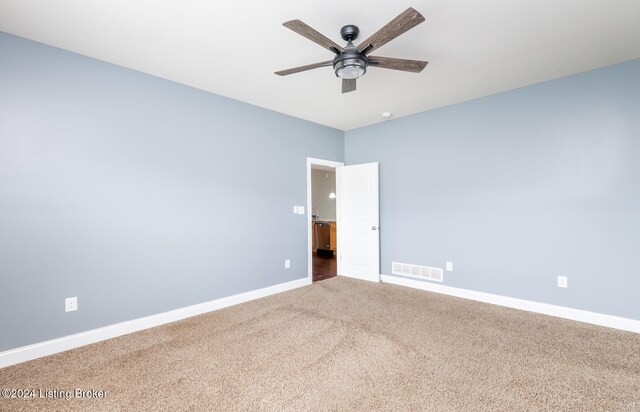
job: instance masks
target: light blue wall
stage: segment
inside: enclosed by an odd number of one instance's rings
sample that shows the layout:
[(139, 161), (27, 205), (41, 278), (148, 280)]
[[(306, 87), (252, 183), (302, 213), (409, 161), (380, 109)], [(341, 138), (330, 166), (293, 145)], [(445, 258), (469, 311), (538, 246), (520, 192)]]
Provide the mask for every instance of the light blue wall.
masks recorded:
[[(292, 214), (293, 205), (306, 204), (306, 156), (341, 161), (344, 153), (342, 132), (37, 43), (0, 33), (0, 351), (297, 279), (307, 276), (306, 217)], [(79, 311), (64, 313), (64, 298), (78, 295)], [(291, 270), (283, 269), (286, 257), (292, 260)]]
[[(442, 267), (448, 259), (454, 262), (454, 273), (444, 273), (446, 285), (626, 317), (640, 320), (640, 60), (629, 62), (347, 132), (345, 139), (346, 163), (380, 162), (381, 272), (390, 275), (392, 261)], [(556, 288), (558, 274), (569, 276), (569, 289)]]

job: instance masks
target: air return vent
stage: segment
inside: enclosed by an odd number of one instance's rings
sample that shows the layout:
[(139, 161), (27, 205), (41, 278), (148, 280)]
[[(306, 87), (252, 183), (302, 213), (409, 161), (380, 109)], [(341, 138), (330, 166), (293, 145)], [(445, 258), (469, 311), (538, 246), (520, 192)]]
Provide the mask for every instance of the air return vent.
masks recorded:
[(417, 278), (425, 280), (437, 281), (438, 282), (443, 282), (443, 269), (441, 268), (428, 267), (395, 262), (392, 262), (392, 274)]

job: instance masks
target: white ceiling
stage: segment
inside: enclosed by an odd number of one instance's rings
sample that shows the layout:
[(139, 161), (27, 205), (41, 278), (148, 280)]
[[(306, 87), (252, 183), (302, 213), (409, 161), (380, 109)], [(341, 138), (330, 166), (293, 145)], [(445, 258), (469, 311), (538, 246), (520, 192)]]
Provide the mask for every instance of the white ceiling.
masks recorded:
[[(392, 112), (394, 118), (640, 57), (640, 0), (435, 0), (427, 1), (327, 0), (323, 1), (285, 0), (48, 0), (0, 0), (0, 30), (27, 38), (342, 130), (352, 129), (382, 121), (381, 112)], [(342, 45), (339, 30), (344, 24), (357, 24), (363, 40), (410, 6), (414, 7), (426, 17), (426, 21), (376, 51), (376, 55), (430, 61), (429, 65), (419, 74), (372, 68), (359, 80), (357, 92), (342, 95), (340, 82), (329, 67), (283, 77), (274, 75), (274, 71), (331, 59), (330, 52), (282, 26), (284, 21), (298, 18)]]

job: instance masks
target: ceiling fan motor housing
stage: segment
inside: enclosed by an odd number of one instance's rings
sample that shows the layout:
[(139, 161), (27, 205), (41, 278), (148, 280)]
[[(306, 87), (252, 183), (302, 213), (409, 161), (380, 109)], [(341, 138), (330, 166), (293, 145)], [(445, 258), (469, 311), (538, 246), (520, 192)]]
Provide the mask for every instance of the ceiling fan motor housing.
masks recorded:
[(333, 65), (336, 76), (345, 79), (355, 79), (362, 76), (366, 71), (369, 62), (365, 54), (360, 52), (358, 48), (353, 45), (352, 41), (358, 37), (359, 29), (356, 25), (345, 25), (340, 31), (341, 37), (348, 42), (344, 52), (340, 53), (334, 58)]

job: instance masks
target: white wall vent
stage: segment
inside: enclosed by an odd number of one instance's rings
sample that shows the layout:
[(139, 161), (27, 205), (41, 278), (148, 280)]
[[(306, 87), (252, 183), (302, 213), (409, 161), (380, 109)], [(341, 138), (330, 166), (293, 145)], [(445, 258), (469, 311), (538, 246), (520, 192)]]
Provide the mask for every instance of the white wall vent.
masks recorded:
[(417, 278), (425, 280), (437, 281), (438, 282), (443, 282), (443, 269), (441, 268), (428, 267), (395, 262), (392, 262), (392, 274)]

